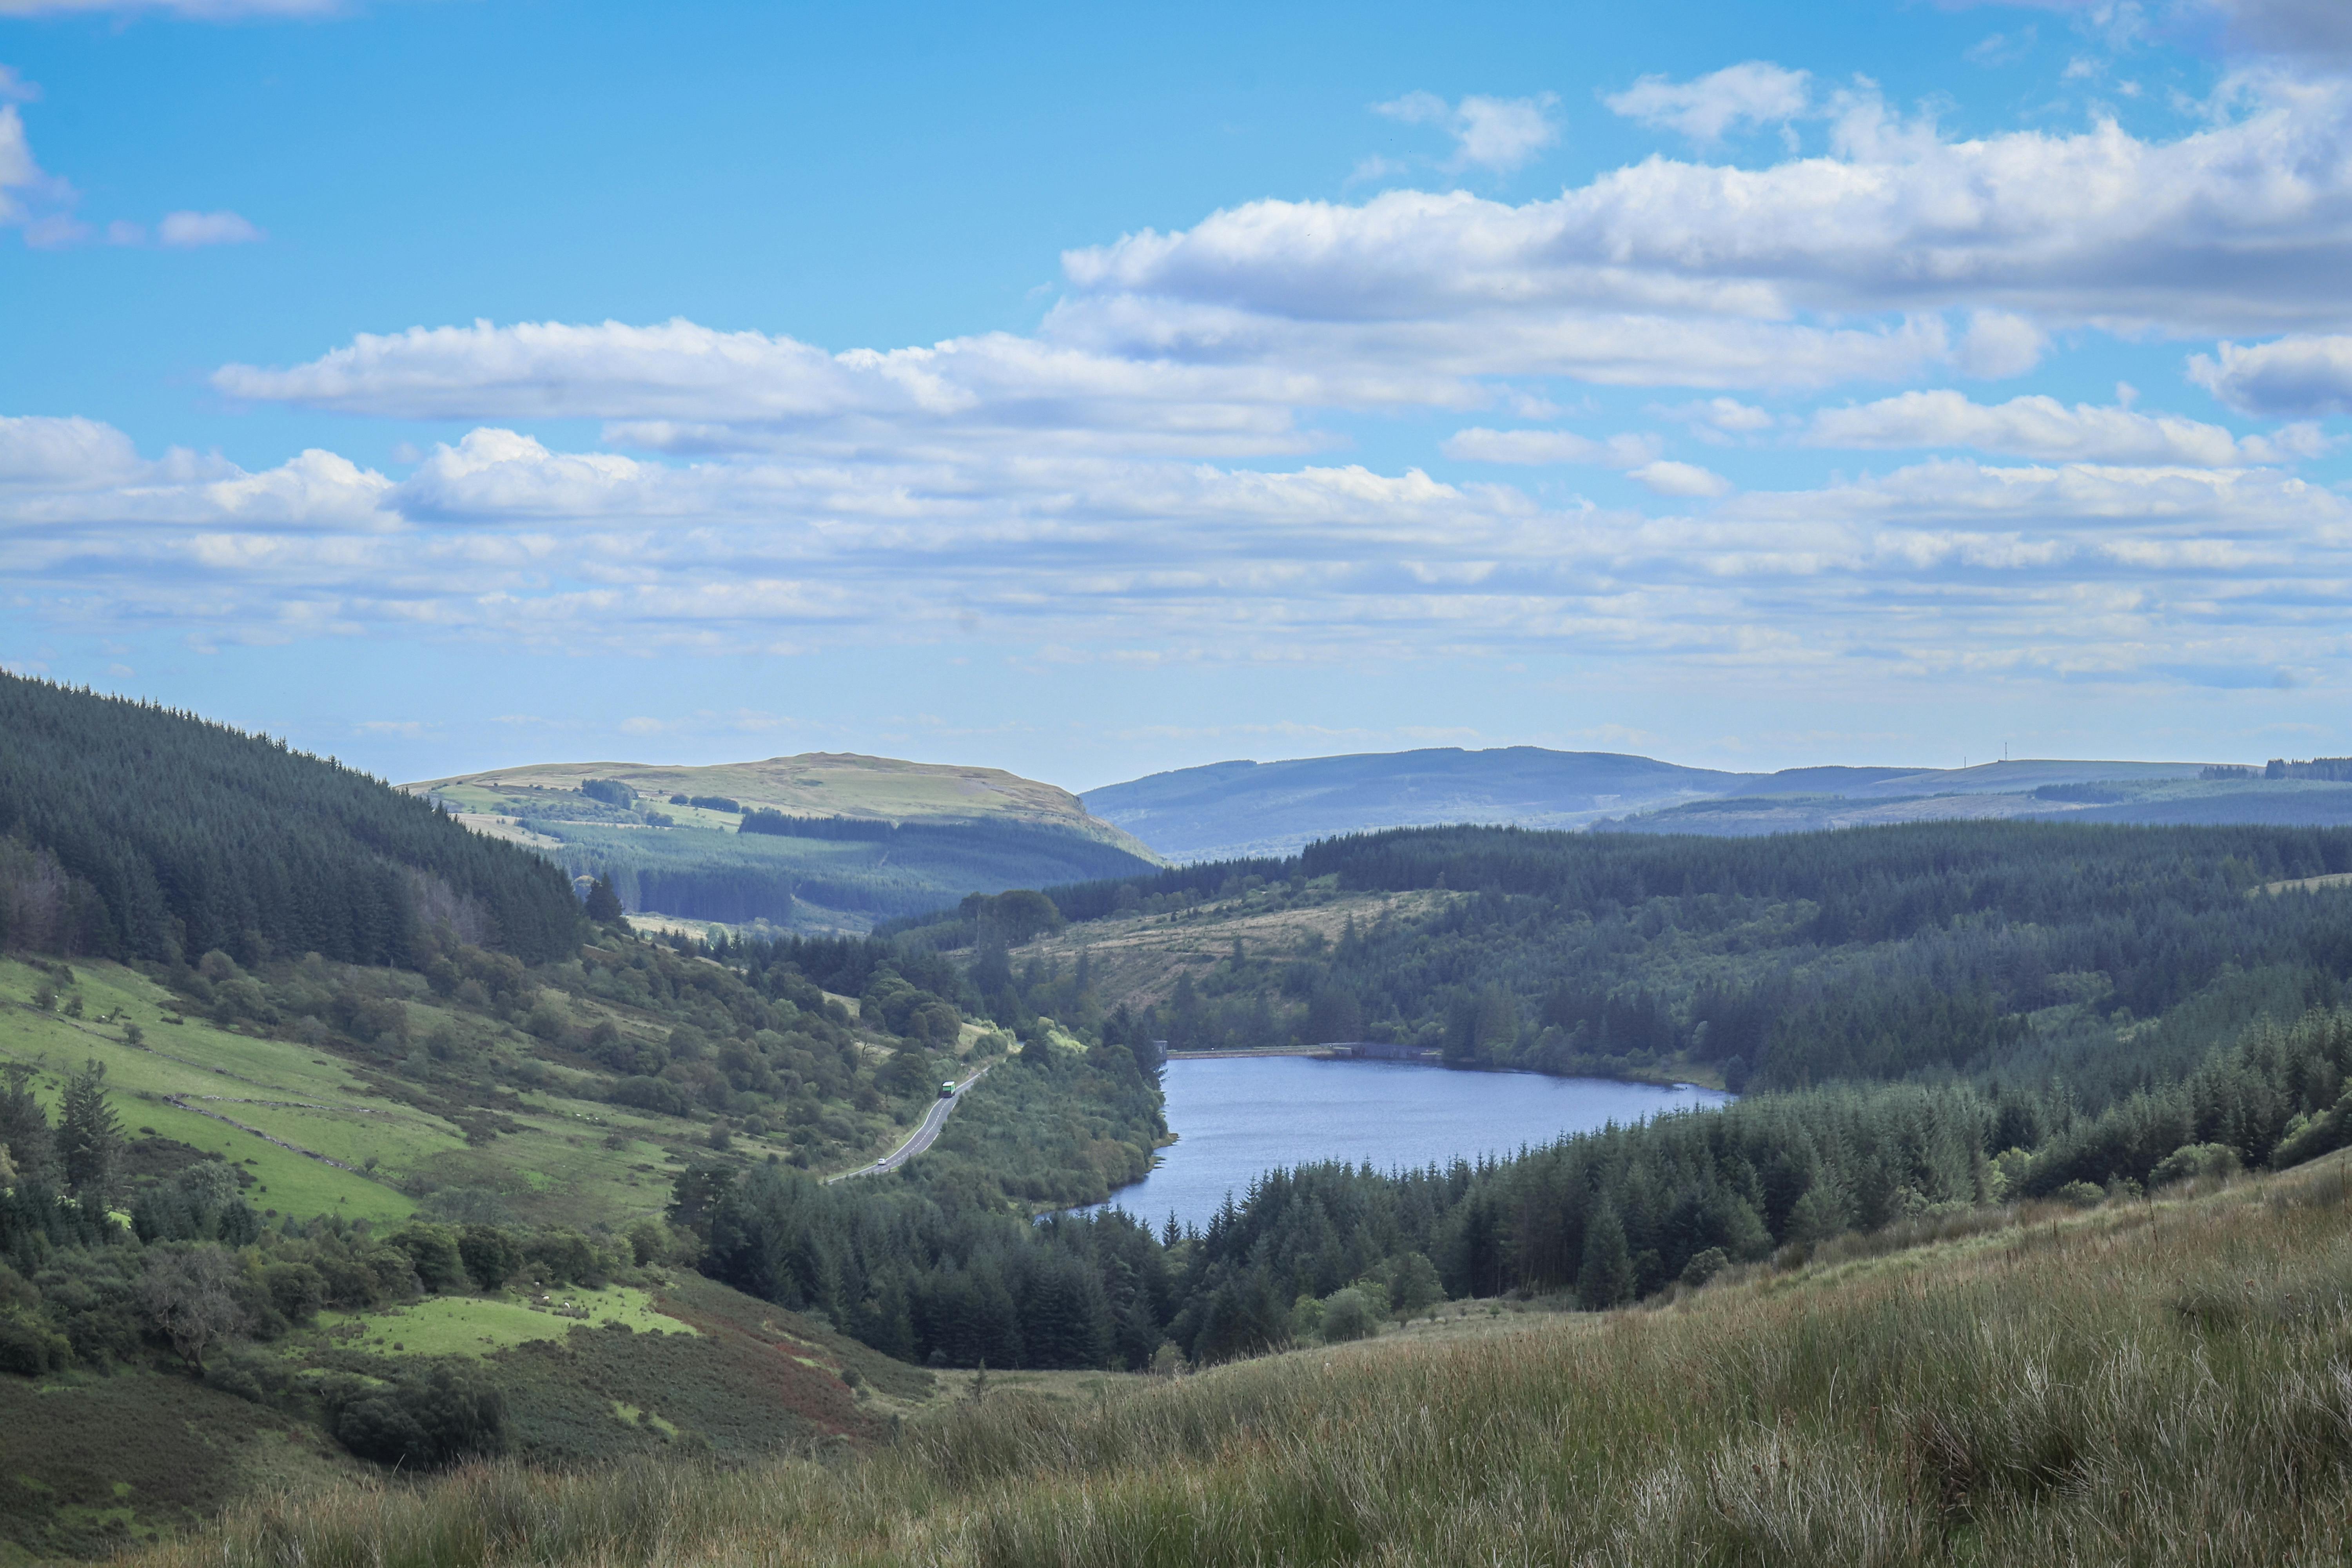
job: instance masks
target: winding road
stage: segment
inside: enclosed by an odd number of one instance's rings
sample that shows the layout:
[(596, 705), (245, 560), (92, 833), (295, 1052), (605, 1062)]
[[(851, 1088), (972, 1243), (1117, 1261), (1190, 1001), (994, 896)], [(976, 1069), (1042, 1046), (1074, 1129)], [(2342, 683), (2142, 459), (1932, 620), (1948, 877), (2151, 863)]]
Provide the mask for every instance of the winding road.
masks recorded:
[(984, 1067), (961, 1084), (955, 1096), (938, 1100), (909, 1138), (891, 1153), (866, 1166), (826, 1178), (828, 1184), (865, 1174), (885, 1173), (898, 1168), (910, 1158), (929, 1149), (936, 1140), (947, 1117), (961, 1100), (964, 1092), (990, 1070), (990, 1067)]

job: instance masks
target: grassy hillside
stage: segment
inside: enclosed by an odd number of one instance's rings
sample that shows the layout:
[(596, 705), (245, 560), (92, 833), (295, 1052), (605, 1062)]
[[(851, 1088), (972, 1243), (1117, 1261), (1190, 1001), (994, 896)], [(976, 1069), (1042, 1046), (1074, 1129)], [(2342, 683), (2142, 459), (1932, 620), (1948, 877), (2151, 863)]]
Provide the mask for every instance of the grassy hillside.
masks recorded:
[(332, 1436), (336, 1415), (366, 1391), (397, 1388), (451, 1367), (468, 1386), (496, 1390), (504, 1408), (506, 1448), (530, 1463), (574, 1466), (668, 1454), (732, 1460), (880, 1441), (894, 1418), (925, 1408), (939, 1394), (931, 1374), (891, 1362), (809, 1320), (665, 1265), (594, 1289), (521, 1284), (491, 1296), (435, 1297), (355, 1312), (322, 1311), (261, 1347), (213, 1358), (203, 1378), (145, 1364), (0, 1377), (0, 1471), (14, 1483), (0, 1491), (0, 1563), (97, 1556), (205, 1525), (224, 1507), (250, 1497), (365, 1483), (382, 1472)]
[[(453, 963), (435, 976), (281, 961), (258, 970), (153, 977), (107, 963), (0, 959), (0, 1059), (38, 1067), (39, 1091), (52, 1106), (67, 1075), (92, 1060), (103, 1065), (125, 1124), (252, 1162), (287, 1214), (403, 1218), (421, 1205), (455, 1215), (479, 1209), (538, 1223), (625, 1227), (667, 1204), (670, 1175), (690, 1160), (709, 1161), (718, 1132), (735, 1160), (777, 1158), (814, 1169), (852, 1168), (893, 1146), (928, 1107), (939, 1082), (987, 1038), (961, 1030), (941, 1046), (858, 1025), (811, 986), (812, 1008), (770, 1002), (713, 964), (611, 937), (572, 963), (511, 973), (512, 988), (495, 993)], [(765, 1034), (738, 1040), (709, 1027), (728, 1004), (759, 1010)]]
[[(487, 1399), (499, 1413), (482, 1443), (536, 1461), (570, 1464), (667, 1451), (734, 1458), (876, 1439), (932, 1394), (929, 1377), (837, 1333), (829, 1321), (740, 1294), (693, 1271), (705, 1245), (680, 1200), (757, 1173), (855, 1168), (899, 1142), (935, 1100), (937, 1082), (1005, 1044), (856, 943), (747, 950), (733, 968), (608, 931), (569, 962), (530, 968), (468, 948), (436, 955), (420, 973), (280, 959), (247, 971), (217, 952), (184, 970), (27, 954), (0, 959), (0, 1558), (98, 1554), (193, 1523), (232, 1499), (441, 1458), (434, 1414)], [(1021, 1228), (1026, 1203), (1094, 1198), (1139, 1169), (1151, 1140), (1082, 1102), (1070, 1074), (993, 1073), (897, 1187), (942, 1193)], [(154, 1289), (181, 1266), (213, 1268), (222, 1318), (210, 1348), (189, 1352)], [(116, 1127), (95, 1165), (75, 1131), (73, 1098), (86, 1085)], [(808, 981), (792, 955), (833, 979), (864, 978), (857, 995), (829, 995)]]
[(1154, 1565), (1328, 1562), (1449, 1565), (1465, 1562), (2322, 1563), (2352, 1555), (2352, 1415), (2343, 1340), (2352, 1299), (2352, 1177), (2339, 1157), (2298, 1172), (2095, 1207), (2001, 1209), (1869, 1242), (1834, 1241), (1633, 1311), (1549, 1319), (1478, 1311), (1440, 1325), (1228, 1367), (1170, 1384), (1104, 1386), (1094, 1406), (1076, 1409), (1001, 1387), (910, 1423), (902, 1443), (845, 1467), (794, 1461), (721, 1473), (656, 1463), (570, 1476), (487, 1467), (420, 1489), (355, 1487), (252, 1511), (141, 1560), (160, 1568), (268, 1565), (729, 1563)]
[(1066, 792), (998, 771), (822, 753), (703, 768), (653, 767), (629, 763), (551, 764), (477, 773), (404, 786), (452, 810), (465, 825), (541, 852), (572, 875), (605, 878), (629, 910), (706, 921), (807, 931), (865, 931), (877, 921), (947, 907), (970, 893), (1130, 874), (1160, 863), (1150, 849), (1118, 828), (1091, 816)]

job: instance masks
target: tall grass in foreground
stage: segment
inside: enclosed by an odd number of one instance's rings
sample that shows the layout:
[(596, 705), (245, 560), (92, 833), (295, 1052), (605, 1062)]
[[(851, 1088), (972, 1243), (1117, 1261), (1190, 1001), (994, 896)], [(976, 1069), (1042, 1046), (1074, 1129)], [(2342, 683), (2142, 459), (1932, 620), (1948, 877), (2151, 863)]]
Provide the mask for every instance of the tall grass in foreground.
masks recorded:
[(800, 1460), (730, 1472), (648, 1464), (562, 1477), (487, 1466), (417, 1489), (386, 1484), (246, 1510), (208, 1534), (150, 1553), (151, 1568), (452, 1568), (480, 1563), (723, 1563), (1193, 1564), (1356, 1562), (1370, 1563), (2343, 1563), (2352, 1555), (2352, 1171), (2343, 1158), (2186, 1200), (2121, 1204), (2080, 1215), (2029, 1212), (1987, 1234), (1716, 1288), (1668, 1306), (1442, 1342), (1368, 1344), (1237, 1365), (1168, 1386), (1113, 1394), (1086, 1413), (1001, 1395), (920, 1422), (894, 1450), (832, 1465)]

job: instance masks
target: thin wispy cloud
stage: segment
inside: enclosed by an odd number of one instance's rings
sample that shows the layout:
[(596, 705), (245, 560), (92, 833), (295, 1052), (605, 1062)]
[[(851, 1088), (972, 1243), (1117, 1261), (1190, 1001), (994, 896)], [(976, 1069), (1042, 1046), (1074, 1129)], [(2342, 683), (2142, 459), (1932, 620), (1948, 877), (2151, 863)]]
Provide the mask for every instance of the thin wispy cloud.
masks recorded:
[(156, 237), (163, 246), (176, 248), (192, 248), (215, 246), (255, 244), (266, 237), (258, 227), (236, 212), (222, 210), (211, 212), (180, 211), (167, 214), (157, 226)]

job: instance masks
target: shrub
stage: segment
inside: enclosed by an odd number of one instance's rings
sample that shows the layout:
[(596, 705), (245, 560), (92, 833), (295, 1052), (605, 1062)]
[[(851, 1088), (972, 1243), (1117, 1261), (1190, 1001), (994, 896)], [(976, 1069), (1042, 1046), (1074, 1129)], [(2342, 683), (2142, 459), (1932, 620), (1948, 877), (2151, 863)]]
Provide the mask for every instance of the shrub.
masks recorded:
[(1390, 1270), (1388, 1284), (1391, 1296), (1390, 1310), (1402, 1321), (1445, 1300), (1444, 1289), (1433, 1266), (1424, 1255), (1414, 1251), (1397, 1260)]
[(513, 1236), (499, 1226), (475, 1224), (465, 1227), (457, 1246), (466, 1273), (483, 1293), (498, 1289), (519, 1270), (524, 1260), (523, 1249)]
[(2332, 1109), (2296, 1126), (2292, 1123), (2272, 1154), (2271, 1163), (2275, 1169), (2284, 1169), (2313, 1159), (2352, 1142), (2352, 1090), (2347, 1090)]
[(1335, 1292), (1322, 1301), (1320, 1333), (1326, 1342), (1334, 1343), (1347, 1342), (1370, 1337), (1376, 1332), (1379, 1313), (1360, 1288), (1350, 1286)]
[(2095, 1207), (2105, 1202), (2107, 1194), (2104, 1188), (2086, 1181), (2074, 1181), (2061, 1186), (2052, 1194), (2054, 1199), (2082, 1208)]
[(274, 1309), (292, 1323), (305, 1323), (312, 1318), (325, 1300), (326, 1282), (320, 1271), (307, 1263), (288, 1261), (270, 1263), (262, 1269), (262, 1279)]
[(33, 1378), (62, 1370), (70, 1359), (71, 1352), (68, 1339), (41, 1321), (12, 1311), (0, 1315), (0, 1372)]
[(674, 1116), (685, 1116), (692, 1110), (691, 1101), (677, 1085), (667, 1079), (643, 1076), (633, 1076), (617, 1080), (607, 1093), (611, 1102)]
[(1729, 1258), (1722, 1247), (1710, 1247), (1694, 1255), (1686, 1265), (1680, 1278), (1685, 1286), (1694, 1289), (1702, 1288), (1729, 1265)]
[(675, 1245), (667, 1228), (652, 1220), (645, 1220), (631, 1228), (627, 1236), (635, 1264), (641, 1268), (667, 1258), (675, 1252)]
[(586, 1237), (570, 1230), (549, 1230), (534, 1237), (527, 1249), (528, 1259), (540, 1266), (549, 1282), (571, 1284), (588, 1289), (600, 1289), (608, 1282), (610, 1270), (606, 1260)]
[(426, 1290), (437, 1293), (460, 1289), (466, 1283), (469, 1270), (461, 1257), (457, 1237), (445, 1226), (415, 1221), (394, 1232), (386, 1239), (407, 1254), (418, 1279)]
[(245, 1352), (220, 1359), (205, 1369), (205, 1384), (252, 1404), (263, 1405), (284, 1405), (292, 1399), (298, 1389), (293, 1372), (282, 1363), (266, 1354)]
[(424, 1376), (345, 1404), (334, 1415), (334, 1434), (353, 1454), (383, 1463), (408, 1468), (438, 1468), (466, 1458), (499, 1453), (506, 1445), (507, 1415), (502, 1397), (491, 1387), (443, 1366)]

